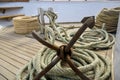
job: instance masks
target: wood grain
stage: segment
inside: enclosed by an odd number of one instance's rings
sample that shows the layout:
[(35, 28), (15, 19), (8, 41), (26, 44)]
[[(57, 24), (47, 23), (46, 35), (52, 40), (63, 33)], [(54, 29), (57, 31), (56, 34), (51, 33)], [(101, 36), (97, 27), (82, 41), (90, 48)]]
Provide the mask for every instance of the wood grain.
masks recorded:
[[(15, 77), (19, 70), (27, 63), (33, 58), (38, 51), (39, 50), (44, 46), (42, 45), (34, 39), (33, 38), (29, 38), (24, 35), (15, 34), (14, 29), (13, 27), (6, 27), (0, 30), (0, 80), (16, 80), (16, 78)], [(108, 50), (100, 51), (96, 51), (101, 54), (111, 58), (112, 56), (112, 49)]]

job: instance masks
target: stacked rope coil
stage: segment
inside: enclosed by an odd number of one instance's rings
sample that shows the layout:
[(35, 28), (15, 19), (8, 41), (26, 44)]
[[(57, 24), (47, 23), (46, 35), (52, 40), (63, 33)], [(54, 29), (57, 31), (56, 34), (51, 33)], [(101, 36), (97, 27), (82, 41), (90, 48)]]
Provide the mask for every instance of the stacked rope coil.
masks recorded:
[[(92, 51), (85, 49), (74, 49), (72, 57), (72, 60), (79, 70), (84, 73), (84, 74), (92, 80), (106, 80), (110, 77), (111, 69), (111, 63), (109, 62), (111, 62), (107, 57), (106, 59), (102, 56), (96, 53), (95, 53)], [(17, 76), (17, 80), (33, 80), (35, 76), (36, 75), (41, 71), (54, 59), (56, 54), (55, 51), (52, 50), (48, 48), (42, 48), (44, 49), (40, 50), (33, 60), (24, 67)], [(39, 80), (81, 80), (70, 67), (62, 65), (61, 61), (55, 66), (43, 77)]]
[(116, 7), (116, 8), (107, 9), (107, 8), (102, 9), (102, 10), (98, 15), (96, 18), (96, 22), (95, 26), (99, 28), (101, 28), (102, 24), (105, 23), (105, 27), (108, 32), (116, 32), (117, 28), (118, 20), (119, 13), (120, 11), (120, 7)]
[[(108, 48), (108, 47), (113, 45), (114, 41), (114, 37), (112, 34), (108, 34), (105, 30), (101, 29), (94, 29), (89, 31), (84, 32), (80, 38), (77, 42), (73, 49), (73, 53), (71, 57), (72, 60), (79, 70), (85, 74), (86, 76), (92, 80), (108, 80), (111, 74), (111, 62), (109, 58), (107, 56), (106, 58), (101, 55), (94, 52), (88, 49), (95, 48), (100, 48), (100, 49), (104, 47), (104, 48)], [(21, 69), (17, 76), (17, 80), (33, 80), (37, 74), (43, 70), (54, 58), (55, 60), (56, 53), (55, 51), (45, 47), (41, 49), (32, 60)], [(51, 18), (50, 14), (48, 13), (50, 13), (54, 14), (51, 12), (46, 12), (47, 16), (49, 17), (50, 23), (51, 24), (50, 27), (45, 27), (45, 33), (46, 39), (49, 43), (54, 44), (56, 39), (60, 40), (63, 43), (68, 43), (70, 39), (71, 39), (75, 32), (71, 33), (72, 34), (67, 34), (66, 31), (69, 28), (64, 29), (57, 24), (55, 22), (55, 18)], [(39, 80), (81, 80), (80, 77), (75, 74), (75, 73), (69, 66), (65, 65), (62, 64), (62, 61), (60, 61), (44, 76)], [(81, 43), (79, 42), (84, 41)], [(89, 44), (90, 42), (90, 46)]]
[(40, 27), (37, 17), (25, 16), (19, 16), (21, 17), (17, 17), (13, 18), (14, 31), (19, 34), (26, 34), (32, 32), (32, 30), (39, 30), (39, 25)]
[[(104, 24), (101, 29), (96, 28), (94, 27), (95, 28), (88, 30), (90, 31), (85, 31), (80, 37), (78, 41), (76, 43), (74, 47), (78, 48), (91, 49), (104, 49), (111, 48), (115, 41), (115, 39), (113, 35), (109, 33), (108, 34), (104, 28), (105, 28)], [(74, 33), (80, 28), (78, 27), (73, 26), (69, 27), (63, 27), (59, 25), (56, 23), (55, 22), (56, 18), (57, 20), (57, 15), (53, 13), (49, 11), (45, 13), (47, 17), (48, 17), (50, 22), (50, 26), (49, 27), (45, 27), (45, 31), (45, 35), (48, 34), (50, 33), (47, 33), (46, 30), (47, 31), (51, 33), (52, 31), (53, 35), (52, 33), (52, 38), (55, 40), (56, 39), (64, 43), (68, 43), (74, 35)], [(70, 34), (69, 31), (71, 30), (72, 30)], [(45, 38), (49, 38), (49, 36), (49, 35), (48, 36), (48, 37)], [(54, 14), (54, 16), (52, 15)], [(77, 30), (74, 30), (75, 29)]]
[[(106, 49), (111, 48), (115, 41), (114, 35), (111, 34), (106, 32), (105, 30), (101, 29), (91, 29), (93, 30), (86, 31), (82, 34), (76, 43), (78, 44), (75, 44), (76, 49), (77, 48), (90, 49)], [(74, 34), (74, 32), (70, 34), (69, 33), (69, 38), (67, 39), (66, 37), (66, 39), (69, 43), (70, 40)]]

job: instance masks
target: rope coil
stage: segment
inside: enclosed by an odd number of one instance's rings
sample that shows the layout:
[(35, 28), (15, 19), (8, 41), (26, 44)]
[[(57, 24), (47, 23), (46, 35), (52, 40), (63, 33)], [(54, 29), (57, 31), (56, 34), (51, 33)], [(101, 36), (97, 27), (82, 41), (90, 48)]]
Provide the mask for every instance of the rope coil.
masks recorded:
[[(104, 57), (98, 54), (97, 54), (92, 51), (84, 49), (80, 50), (81, 49), (75, 49), (72, 56), (72, 59), (75, 64), (78, 68), (80, 70), (90, 78), (90, 79), (95, 80), (106, 80), (110, 75), (111, 69), (111, 65), (110, 61), (111, 62), (108, 58), (104, 59)], [(33, 79), (37, 73), (41, 72), (43, 68), (44, 69), (55, 57), (54, 56), (56, 55), (55, 51), (52, 50), (48, 48), (43, 48), (43, 49), (39, 51), (39, 52), (31, 62), (27, 65), (26, 66), (24, 69), (22, 69), (17, 77), (17, 80), (33, 80)], [(56, 66), (51, 69), (46, 75), (48, 77), (41, 77), (43, 78), (39, 80), (46, 80), (48, 79), (53, 80), (81, 80), (72, 70), (71, 68), (61, 65), (63, 63), (59, 62)], [(27, 72), (27, 75), (22, 76), (24, 73), (26, 68)], [(31, 75), (33, 76), (30, 76)]]
[(115, 32), (117, 28), (118, 20), (119, 13), (120, 11), (120, 7), (115, 7), (117, 8), (106, 9), (108, 8), (103, 8), (101, 12), (100, 12), (96, 18), (96, 22), (95, 26), (99, 28), (101, 28), (102, 24), (105, 23), (106, 24), (105, 27), (108, 32)]
[[(73, 53), (71, 57), (72, 60), (79, 70), (92, 80), (106, 80), (110, 77), (111, 73), (111, 62), (109, 58), (107, 57), (105, 58), (99, 54), (96, 53), (88, 49), (99, 48), (108, 48), (112, 46), (114, 42), (114, 37), (112, 34), (108, 34), (105, 30), (101, 29), (92, 29), (92, 30), (84, 32), (82, 35), (79, 39), (77, 43), (74, 47), (73, 49)], [(46, 48), (42, 48), (31, 61), (27, 64), (26, 64), (24, 68), (20, 70), (19, 74), (17, 76), (17, 80), (33, 80), (36, 75), (40, 72), (54, 59), (55, 59), (56, 53), (55, 51), (45, 47)], [(64, 29), (54, 22), (56, 18), (52, 18), (54, 17), (53, 14), (51, 18), (50, 13), (53, 13), (51, 12), (46, 12), (46, 14), (48, 17), (50, 21), (50, 27), (44, 27), (45, 29), (45, 34), (47, 41), (53, 44), (55, 43), (55, 39), (57, 39), (64, 43), (68, 43), (74, 34), (75, 33), (67, 34), (66, 30), (70, 31), (66, 28), (67, 29)], [(81, 80), (79, 76), (77, 76), (69, 66), (65, 65), (63, 65), (62, 61), (60, 61), (43, 77), (39, 80)]]
[(23, 16), (19, 16), (21, 17), (17, 17), (13, 18), (14, 29), (16, 33), (21, 34), (26, 34), (32, 32), (32, 30), (39, 30), (39, 26), (40, 26), (38, 21), (37, 18), (37, 17)]
[[(82, 34), (77, 42), (77, 46), (76, 43), (74, 47), (78, 48), (91, 49), (104, 49), (111, 48), (115, 41), (115, 39), (113, 35), (109, 33), (105, 32), (107, 31), (103, 29), (105, 27), (103, 24), (102, 29), (94, 28), (88, 31), (86, 31)], [(50, 16), (50, 15), (54, 13), (52, 12), (48, 11), (50, 12), (46, 12), (46, 16), (49, 18), (50, 22), (50, 27), (42, 27), (45, 28), (46, 32), (48, 30), (50, 32), (52, 32), (52, 34), (51, 34), (53, 39), (55, 40), (56, 39), (64, 43), (68, 43), (70, 41), (77, 29), (79, 29), (79, 27), (72, 26), (67, 28), (68, 27), (63, 27), (59, 25), (56, 23), (55, 22), (56, 18), (53, 18), (58, 15)], [(47, 37), (47, 39), (48, 41), (50, 36), (49, 35)], [(46, 35), (49, 34), (50, 33), (46, 33), (45, 31), (45, 35)], [(72, 31), (71, 32), (70, 34), (69, 31), (71, 30), (74, 30)], [(72, 29), (76, 28), (76, 30), (75, 30)]]

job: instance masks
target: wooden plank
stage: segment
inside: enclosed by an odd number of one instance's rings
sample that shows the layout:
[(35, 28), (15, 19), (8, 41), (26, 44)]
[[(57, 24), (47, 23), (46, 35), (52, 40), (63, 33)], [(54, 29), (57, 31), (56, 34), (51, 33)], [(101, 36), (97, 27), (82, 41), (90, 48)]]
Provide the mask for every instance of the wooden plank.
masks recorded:
[[(18, 57), (19, 55), (18, 53), (18, 56), (17, 56), (13, 54), (11, 54), (11, 51), (13, 50), (8, 50), (8, 52), (3, 50), (2, 48), (0, 51), (1, 54), (5, 55), (10, 58), (18, 62), (23, 64), (27, 63), (30, 59), (29, 60), (25, 60), (23, 55), (23, 58)], [(21, 55), (21, 57), (22, 57), (22, 56)]]
[[(11, 67), (13, 68), (19, 69), (21, 68), (26, 64), (22, 62), (25, 60), (23, 60), (22, 61), (19, 59), (18, 60), (20, 60), (22, 63), (21, 63), (18, 61), (15, 61), (17, 57), (22, 58), (22, 57), (23, 55), (29, 57), (31, 56), (32, 57), (36, 54), (39, 49), (43, 47), (43, 46), (40, 45), (39, 42), (36, 41), (36, 40), (29, 38), (28, 38), (23, 35), (15, 34), (14, 31), (13, 27), (8, 27), (10, 28), (6, 28), (4, 31), (0, 33), (0, 51), (2, 50), (2, 52), (10, 52), (8, 53), (4, 53), (6, 54), (2, 53), (2, 55), (0, 52), (0, 59), (3, 61), (0, 63), (3, 67), (13, 74), (15, 71), (9, 71), (11, 68), (6, 68), (6, 66), (10, 65), (9, 64), (14, 67)], [(111, 57), (110, 55), (111, 53), (110, 49), (109, 51), (103, 51), (99, 54), (105, 55)], [(32, 54), (32, 55), (29, 53), (30, 51)], [(9, 57), (13, 55), (14, 57)], [(23, 57), (23, 59), (25, 59), (25, 57)], [(14, 58), (15, 56), (16, 58)], [(38, 49), (35, 49), (36, 48)], [(3, 63), (4, 62), (6, 63)], [(17, 71), (16, 72), (17, 74)], [(6, 75), (5, 76), (6, 78)]]
[[(22, 49), (18, 48), (20, 46), (16, 46), (11, 44), (7, 44), (4, 42), (1, 41), (0, 40), (1, 44), (0, 48), (6, 51), (6, 52), (10, 51), (9, 52), (15, 55), (25, 59), (26, 60), (30, 60), (28, 59), (32, 58), (33, 54), (27, 53), (29, 52), (22, 51)], [(4, 48), (3, 49), (3, 47), (4, 47)], [(28, 55), (27, 56), (27, 54), (28, 54)]]
[(39, 48), (43, 46), (44, 45), (42, 45), (36, 40), (29, 38), (25, 37), (27, 38), (23, 37), (9, 36), (10, 35), (7, 36), (1, 35), (1, 40), (11, 43), (16, 45), (23, 46), (24, 46), (29, 49), (30, 48), (31, 48), (36, 51), (36, 48), (38, 51)]
[(6, 77), (1, 74), (0, 75), (0, 80), (8, 80)]
[[(15, 41), (8, 41), (5, 43), (10, 45), (14, 47), (16, 46), (14, 45), (20, 46), (18, 47), (24, 50), (25, 48), (28, 52), (29, 51), (29, 53), (33, 54), (34, 56), (34, 51), (38, 51), (40, 49), (41, 45), (42, 44), (38, 44), (34, 45), (35, 43), (30, 41), (24, 42), (24, 40), (20, 43), (19, 44), (19, 40)], [(31, 51), (28, 50), (32, 49), (32, 51)], [(36, 40), (36, 42), (37, 42), (37, 41)], [(7, 42), (8, 42), (9, 43), (7, 43)], [(10, 43), (12, 44), (9, 44)]]
[(119, 17), (117, 29), (116, 40), (114, 54), (114, 65), (113, 63), (114, 67), (114, 73), (115, 77), (114, 75), (114, 80), (120, 80), (120, 15), (119, 13)]
[[(20, 49), (21, 48), (32, 49), (33, 51), (31, 52), (30, 53), (34, 55), (33, 53), (35, 52), (32, 52), (38, 50), (40, 47), (41, 46), (37, 47), (34, 45), (35, 43), (30, 41), (29, 39), (29, 41), (25, 39), (17, 39), (17, 38), (14, 40), (15, 39), (11, 37), (10, 39), (5, 37), (2, 37), (1, 35), (1, 40), (0, 41), (6, 44), (7, 45), (9, 45), (16, 48), (17, 45)], [(11, 41), (11, 39), (12, 39), (12, 40)], [(21, 41), (20, 42), (20, 40), (21, 40)], [(37, 41), (36, 40), (36, 42), (37, 42)], [(22, 47), (23, 46), (25, 47)]]
[(19, 9), (24, 7), (22, 6), (10, 6), (8, 7), (0, 7), (0, 10), (7, 9)]
[(18, 14), (16, 15), (12, 15), (0, 16), (0, 19), (10, 19), (14, 17), (20, 16), (24, 16), (24, 14)]
[(15, 80), (15, 75), (10, 72), (5, 68), (2, 66), (0, 66), (0, 73), (5, 76), (8, 80)]
[(2, 13), (5, 13), (7, 9), (20, 9), (24, 7), (22, 6), (11, 6), (7, 7), (0, 7), (0, 10), (2, 10)]
[(22, 64), (10, 58), (9, 57), (2, 54), (0, 54), (0, 59), (1, 59), (7, 62), (17, 68), (21, 68), (24, 64)]
[[(5, 42), (1, 40), (0, 42), (4, 43), (3, 46), (7, 48), (9, 48), (16, 52), (23, 54), (27, 54), (26, 55), (28, 54), (32, 56), (35, 55), (35, 51), (31, 48), (27, 49), (27, 48), (21, 46), (17, 46), (8, 42)], [(4, 44), (5, 44), (5, 45), (4, 46)], [(28, 45), (28, 47), (29, 47), (29, 46)], [(29, 55), (29, 57), (30, 57), (30, 56)]]
[(1, 59), (0, 60), (0, 65), (4, 67), (9, 70), (9, 71), (15, 75), (18, 70), (19, 69), (15, 67), (5, 61)]

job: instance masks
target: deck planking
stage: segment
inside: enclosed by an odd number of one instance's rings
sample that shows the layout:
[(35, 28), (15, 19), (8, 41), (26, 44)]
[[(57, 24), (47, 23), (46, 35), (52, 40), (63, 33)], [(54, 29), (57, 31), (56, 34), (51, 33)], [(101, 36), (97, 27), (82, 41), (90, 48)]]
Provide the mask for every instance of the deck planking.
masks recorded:
[[(14, 33), (14, 28), (12, 27), (6, 27), (0, 30), (0, 80), (16, 80), (16, 75), (20, 69), (32, 59), (38, 51), (39, 50), (44, 46), (42, 45), (34, 39), (33, 38), (29, 38), (24, 35), (21, 35)], [(105, 57), (110, 57), (111, 59), (112, 55), (111, 56), (112, 52), (112, 49), (109, 50), (99, 51), (100, 52), (96, 51), (99, 53), (105, 55)]]
[(26, 37), (24, 36), (26, 35), (22, 35), (16, 34), (14, 32), (14, 28), (12, 27), (4, 27), (6, 28), (2, 28), (0, 31), (0, 80), (16, 80), (16, 77), (15, 77), (19, 70), (26, 64), (31, 60), (38, 51), (41, 47), (42, 49), (42, 45), (34, 39)]

